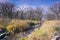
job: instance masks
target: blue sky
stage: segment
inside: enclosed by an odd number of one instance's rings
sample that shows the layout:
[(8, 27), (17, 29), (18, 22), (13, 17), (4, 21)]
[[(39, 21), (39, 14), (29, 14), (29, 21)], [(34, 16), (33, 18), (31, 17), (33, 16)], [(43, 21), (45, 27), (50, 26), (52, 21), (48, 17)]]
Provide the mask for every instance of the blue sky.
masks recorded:
[(51, 7), (49, 6), (56, 2), (60, 2), (60, 0), (0, 0), (0, 2), (5, 2), (5, 1), (13, 3), (18, 7), (22, 8), (25, 7), (23, 8), (31, 7), (35, 9), (37, 7), (41, 7), (45, 10), (43, 11), (48, 11), (49, 9), (47, 8)]
[(6, 2), (4, 1), (10, 2), (16, 4), (14, 5), (21, 7), (19, 6), (23, 7), (22, 6), (28, 7), (27, 6), (29, 7), (30, 6), (34, 8), (35, 7), (41, 7), (46, 8), (50, 6), (51, 5), (56, 2), (60, 2), (60, 0), (0, 0), (0, 2)]
[(11, 0), (9, 1), (15, 4), (15, 5), (19, 5), (26, 4), (31, 6), (35, 5), (34, 6), (46, 5), (49, 6), (53, 3), (56, 2), (60, 2), (60, 0)]

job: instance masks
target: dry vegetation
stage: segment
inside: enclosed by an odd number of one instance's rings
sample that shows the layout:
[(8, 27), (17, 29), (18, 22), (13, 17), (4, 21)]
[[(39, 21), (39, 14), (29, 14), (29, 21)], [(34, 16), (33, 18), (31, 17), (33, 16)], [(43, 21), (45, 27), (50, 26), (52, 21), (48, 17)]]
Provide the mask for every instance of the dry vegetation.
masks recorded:
[(58, 20), (59, 21), (54, 20), (56, 21), (52, 20), (54, 21), (45, 21), (44, 23), (40, 28), (40, 29), (35, 31), (30, 35), (30, 39), (33, 40), (51, 40), (51, 39), (55, 34), (58, 30), (59, 33), (60, 28), (59, 30), (60, 26), (60, 21)]
[[(43, 25), (37, 30), (35, 30), (35, 31), (31, 33), (29, 38), (27, 37), (20, 37), (20, 39), (18, 40), (51, 40), (51, 39), (54, 35), (60, 31), (60, 20), (56, 21), (58, 20), (53, 20), (51, 21), (44, 21)], [(12, 20), (7, 23), (5, 24), (7, 25), (2, 24), (5, 22), (1, 23), (0, 21), (0, 25), (1, 24), (6, 27), (6, 28), (9, 32), (13, 31), (12, 32), (14, 31), (14, 28), (15, 30), (17, 26), (20, 30), (21, 26), (23, 29), (28, 27), (29, 23), (28, 25), (29, 22), (34, 22), (36, 24), (40, 22), (40, 21), (27, 20), (19, 20), (15, 19), (17, 20)]]
[(23, 28), (24, 29), (29, 27), (29, 24), (27, 23), (32, 22), (36, 24), (40, 22), (39, 21), (27, 20), (14, 19), (10, 20), (12, 19), (8, 20), (9, 19), (5, 20), (7, 19), (0, 19), (0, 27), (6, 28), (9, 32), (13, 31), (13, 30), (17, 28), (15, 27)]
[[(26, 20), (14, 19), (10, 20), (12, 19), (0, 19), (0, 28), (4, 28), (5, 29), (9, 32), (12, 33), (8, 36), (8, 40), (12, 39), (13, 40), (17, 34), (16, 35), (16, 31), (18, 33), (17, 31), (19, 31), (19, 33), (23, 30), (29, 27), (29, 23), (32, 22), (36, 24), (40, 22), (38, 21), (30, 20)], [(25, 37), (20, 40), (25, 39), (26, 40), (25, 38), (27, 38), (27, 39), (28, 40), (29, 39), (26, 37)], [(17, 29), (16, 30), (16, 28), (17, 28)]]

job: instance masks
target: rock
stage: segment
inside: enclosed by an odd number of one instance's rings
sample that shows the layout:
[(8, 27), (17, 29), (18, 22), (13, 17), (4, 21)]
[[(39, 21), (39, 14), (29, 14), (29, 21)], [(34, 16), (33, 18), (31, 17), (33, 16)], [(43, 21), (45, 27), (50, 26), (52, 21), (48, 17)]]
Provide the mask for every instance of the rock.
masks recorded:
[(50, 40), (60, 40), (60, 37), (59, 36), (55, 36)]

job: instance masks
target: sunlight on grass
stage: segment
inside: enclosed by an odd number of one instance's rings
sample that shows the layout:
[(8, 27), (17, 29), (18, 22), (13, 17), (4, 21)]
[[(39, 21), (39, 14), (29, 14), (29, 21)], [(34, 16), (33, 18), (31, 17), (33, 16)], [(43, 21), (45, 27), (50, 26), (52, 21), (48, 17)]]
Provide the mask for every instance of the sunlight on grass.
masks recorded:
[(24, 29), (28, 27), (30, 26), (28, 26), (30, 21), (31, 22), (32, 22), (36, 24), (40, 22), (39, 21), (27, 20), (23, 20), (17, 19), (7, 20), (3, 19), (5, 20), (1, 20), (0, 23), (0, 27), (6, 27), (6, 28), (9, 32), (15, 30), (17, 26), (18, 27), (23, 28)]
[(54, 35), (56, 31), (56, 29), (55, 28), (59, 26), (60, 28), (60, 21), (45, 21), (44, 23), (40, 28), (40, 29), (33, 32), (30, 37), (31, 39), (32, 40), (36, 39), (43, 40), (51, 40), (51, 39)]

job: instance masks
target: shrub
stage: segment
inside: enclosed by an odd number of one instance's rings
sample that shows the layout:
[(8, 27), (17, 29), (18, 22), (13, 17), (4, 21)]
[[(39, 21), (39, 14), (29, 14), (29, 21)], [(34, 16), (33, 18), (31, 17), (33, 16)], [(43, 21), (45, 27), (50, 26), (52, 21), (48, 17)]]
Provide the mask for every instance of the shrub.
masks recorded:
[(56, 26), (55, 28), (54, 26), (55, 34), (56, 35), (60, 35), (60, 26)]
[(55, 27), (56, 32), (57, 31), (60, 31), (60, 27)]
[(15, 33), (19, 33), (20, 31), (18, 25), (13, 32)]
[(36, 24), (33, 22), (29, 22), (29, 26), (32, 26)]

